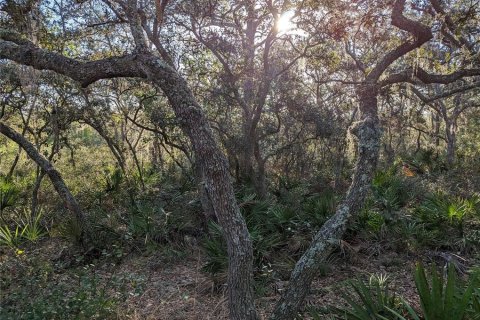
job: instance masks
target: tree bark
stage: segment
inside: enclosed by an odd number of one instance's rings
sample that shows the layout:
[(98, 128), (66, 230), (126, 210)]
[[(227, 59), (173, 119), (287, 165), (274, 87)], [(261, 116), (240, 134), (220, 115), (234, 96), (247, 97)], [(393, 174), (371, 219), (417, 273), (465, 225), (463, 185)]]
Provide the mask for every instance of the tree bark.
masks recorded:
[(123, 174), (126, 174), (125, 159), (122, 151), (115, 140), (111, 137), (108, 134), (104, 129), (101, 124), (96, 121), (88, 115), (82, 117), (82, 120), (92, 128), (103, 138), (115, 159)]
[(455, 120), (447, 119), (445, 119), (446, 140), (447, 144), (446, 155), (446, 159), (448, 167), (451, 168), (454, 166), (456, 158), (456, 125)]
[(237, 320), (259, 319), (254, 306), (253, 283), (253, 252), (248, 229), (236, 201), (227, 161), (217, 144), (208, 121), (184, 79), (172, 68), (157, 58), (151, 56), (142, 61), (140, 67), (151, 81), (161, 88), (169, 100), (176, 115), (178, 122), (182, 129), (190, 139), (194, 150), (196, 163), (201, 181), (201, 185), (210, 201), (216, 216), (223, 229), (227, 245), (229, 259), (228, 282), (228, 292), (230, 304), (230, 318)]
[(301, 305), (309, 290), (312, 281), (317, 274), (322, 261), (326, 259), (333, 249), (337, 247), (346, 229), (348, 221), (362, 207), (370, 188), (372, 177), (376, 168), (380, 146), (381, 132), (377, 114), (377, 86), (373, 84), (362, 84), (356, 90), (359, 100), (361, 120), (352, 126), (351, 131), (358, 139), (358, 154), (353, 179), (345, 199), (338, 207), (335, 213), (321, 228), (314, 238), (310, 246), (297, 263), (291, 275), (288, 289), (277, 304), (270, 319), (281, 320), (289, 320), (295, 318)]
[(32, 193), (31, 214), (32, 217), (37, 215), (38, 211), (38, 205), (39, 201), (38, 196), (40, 190), (41, 184), (46, 173), (42, 170), (38, 169), (40, 167), (37, 167), (37, 174), (33, 188)]
[(80, 240), (84, 246), (86, 242), (87, 231), (85, 217), (78, 203), (66, 185), (61, 175), (45, 157), (39, 153), (33, 144), (28, 141), (20, 134), (5, 124), (0, 121), (0, 132), (7, 137), (18, 144), (26, 153), (41, 169), (50, 179), (55, 189), (64, 202), (66, 208), (72, 212), (82, 229)]
[(80, 82), (85, 87), (98, 80), (120, 77), (134, 77), (146, 79), (161, 89), (168, 98), (181, 128), (191, 141), (203, 187), (211, 203), (218, 221), (223, 229), (229, 257), (228, 287), (230, 318), (236, 320), (258, 319), (254, 303), (253, 284), (253, 251), (247, 227), (236, 201), (227, 161), (217, 143), (207, 119), (184, 78), (167, 62), (147, 51), (141, 40), (143, 33), (139, 29), (139, 25), (132, 21), (132, 33), (136, 41), (137, 52), (128, 55), (87, 62), (72, 59), (37, 47), (14, 32), (0, 30), (0, 58), (12, 60), (42, 70), (51, 70), (69, 77)]

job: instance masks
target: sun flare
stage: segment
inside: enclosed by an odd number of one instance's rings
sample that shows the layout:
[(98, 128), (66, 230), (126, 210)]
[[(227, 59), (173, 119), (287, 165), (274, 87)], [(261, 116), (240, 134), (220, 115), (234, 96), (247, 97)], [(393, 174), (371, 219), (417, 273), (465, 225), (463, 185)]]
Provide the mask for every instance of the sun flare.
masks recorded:
[(295, 25), (292, 21), (292, 19), (295, 14), (293, 11), (287, 11), (280, 16), (276, 23), (276, 26), (279, 33), (285, 33), (290, 31), (294, 29)]

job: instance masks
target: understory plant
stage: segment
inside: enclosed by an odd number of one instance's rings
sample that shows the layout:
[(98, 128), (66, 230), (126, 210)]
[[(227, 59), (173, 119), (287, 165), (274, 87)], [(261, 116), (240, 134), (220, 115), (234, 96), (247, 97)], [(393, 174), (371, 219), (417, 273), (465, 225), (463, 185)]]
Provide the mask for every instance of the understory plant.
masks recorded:
[(41, 220), (44, 215), (43, 209), (39, 208), (36, 213), (37, 214), (32, 215), (28, 210), (24, 209), (20, 215), (19, 222), (23, 227), (22, 232), (22, 237), (27, 240), (32, 242), (36, 241), (45, 235), (44, 229), (41, 224)]
[(132, 280), (125, 277), (112, 276), (104, 280), (89, 270), (81, 270), (67, 280), (53, 279), (53, 269), (36, 267), (38, 270), (30, 272), (29, 278), (17, 280), (21, 282), (9, 288), (5, 288), (0, 294), (2, 301), (0, 305), (0, 320), (33, 320), (50, 319), (54, 320), (73, 319), (117, 319), (116, 310), (117, 305), (126, 299), (129, 294), (137, 294), (143, 290), (140, 283), (133, 293), (126, 286), (137, 285)]
[(467, 283), (464, 285), (459, 281), (453, 264), (448, 264), (446, 276), (433, 265), (429, 275), (428, 276), (423, 265), (418, 263), (415, 272), (415, 280), (416, 288), (420, 299), (421, 309), (420, 313), (414, 310), (404, 299), (403, 303), (408, 311), (408, 318), (400, 315), (396, 311), (391, 310), (392, 315), (396, 316), (399, 320), (406, 320), (410, 318), (416, 320), (461, 320), (480, 319), (478, 293), (479, 282), (478, 273), (474, 272), (470, 277)]
[[(288, 199), (285, 203), (279, 200), (270, 198), (259, 200), (251, 193), (240, 194), (239, 202), (249, 230), (253, 246), (256, 279), (263, 282), (268, 282), (266, 278), (288, 276), (290, 270), (294, 265), (295, 261), (308, 245), (314, 231), (325, 222), (335, 209), (336, 199), (332, 192), (304, 195), (295, 200)], [(215, 221), (208, 224), (209, 235), (202, 244), (207, 256), (207, 262), (203, 269), (212, 274), (220, 273), (226, 270), (228, 257), (221, 227)]]
[(372, 181), (372, 192), (374, 201), (381, 211), (385, 211), (386, 214), (390, 214), (394, 211), (399, 209), (407, 204), (411, 200), (413, 196), (412, 192), (414, 191), (408, 185), (404, 178), (396, 174), (397, 169), (396, 166), (392, 166), (391, 168), (385, 171), (378, 171), (375, 175)]
[(4, 245), (12, 248), (16, 248), (20, 244), (22, 240), (27, 240), (31, 242), (35, 242), (43, 236), (45, 235), (44, 229), (41, 225), (40, 221), (43, 215), (42, 209), (38, 211), (35, 215), (31, 215), (28, 210), (25, 209), (19, 213), (19, 217), (14, 223), (13, 229), (9, 224), (0, 225), (0, 245)]
[[(451, 263), (446, 267), (445, 272), (439, 271), (436, 266), (432, 265), (431, 272), (427, 273), (424, 266), (420, 262), (416, 267), (414, 277), (421, 308), (417, 310), (403, 298), (396, 295), (394, 291), (388, 289), (388, 281), (380, 280), (388, 278), (370, 278), (369, 284), (365, 284), (360, 280), (353, 280), (349, 282), (350, 291), (345, 291), (341, 294), (348, 306), (336, 306), (331, 308), (330, 312), (336, 319), (353, 320), (473, 320), (480, 319), (480, 280), (478, 271), (472, 272), (466, 283), (461, 281), (456, 274), (455, 266)], [(317, 309), (309, 313), (316, 319), (321, 319)]]
[(349, 307), (334, 307), (330, 310), (334, 315), (336, 319), (357, 320), (383, 320), (390, 312), (390, 310), (395, 310), (399, 309), (400, 303), (400, 299), (392, 289), (387, 275), (372, 275), (367, 284), (358, 279), (349, 281), (347, 288), (342, 291), (342, 296)]
[(13, 232), (8, 225), (0, 225), (0, 245), (4, 245), (13, 248), (17, 247), (20, 242), (23, 235), (23, 231), (18, 224), (15, 228)]
[(17, 200), (19, 195), (19, 191), (17, 187), (8, 179), (4, 177), (0, 177), (0, 216), (1, 216), (3, 212), (7, 207), (11, 207), (15, 204)]

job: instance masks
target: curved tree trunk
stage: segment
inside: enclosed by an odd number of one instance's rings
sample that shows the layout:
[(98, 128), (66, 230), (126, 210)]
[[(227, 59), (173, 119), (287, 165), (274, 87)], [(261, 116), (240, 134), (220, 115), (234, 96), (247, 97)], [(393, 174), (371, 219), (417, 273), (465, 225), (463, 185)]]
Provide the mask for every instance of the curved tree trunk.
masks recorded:
[(82, 229), (80, 241), (84, 246), (86, 243), (86, 226), (85, 217), (78, 203), (66, 185), (61, 175), (45, 157), (39, 153), (33, 144), (28, 141), (20, 134), (5, 124), (0, 121), (0, 132), (7, 137), (18, 144), (26, 153), (41, 169), (50, 179), (55, 189), (64, 202), (65, 206), (74, 214), (77, 221)]
[[(85, 87), (101, 79), (121, 77), (134, 77), (146, 79), (160, 88), (166, 95), (174, 111), (179, 124), (192, 143), (203, 187), (213, 207), (217, 218), (224, 231), (229, 257), (228, 289), (231, 319), (240, 320), (259, 319), (254, 306), (253, 283), (253, 251), (247, 227), (236, 201), (227, 162), (214, 137), (209, 123), (185, 80), (169, 64), (153, 54), (147, 52), (140, 41), (137, 52), (121, 57), (115, 57), (89, 62), (84, 62), (68, 58), (60, 54), (38, 48), (15, 33), (0, 30), (0, 58), (8, 59), (43, 70), (48, 69), (67, 76), (79, 82)], [(138, 24), (131, 27), (134, 38), (142, 37), (143, 33)]]
[(226, 158), (216, 142), (209, 123), (185, 80), (172, 68), (154, 56), (148, 55), (141, 60), (139, 68), (145, 72), (146, 77), (162, 89), (170, 102), (182, 129), (189, 138), (192, 144), (195, 156), (196, 166), (199, 171), (198, 175), (201, 181), (201, 185), (211, 204), (217, 218), (224, 231), (229, 258), (228, 277), (228, 292), (230, 304), (230, 318), (237, 320), (259, 319), (254, 306), (253, 281), (253, 250), (248, 230), (244, 219), (237, 204)]
[(356, 89), (360, 104), (361, 120), (352, 127), (351, 131), (358, 139), (358, 154), (353, 179), (345, 199), (337, 208), (335, 213), (321, 228), (314, 238), (310, 246), (297, 263), (292, 273), (288, 288), (276, 306), (271, 318), (277, 320), (290, 320), (295, 318), (301, 305), (309, 290), (312, 281), (318, 273), (319, 266), (338, 245), (346, 229), (349, 219), (360, 210), (369, 191), (373, 175), (376, 168), (379, 154), (381, 133), (377, 113), (377, 85), (362, 84)]

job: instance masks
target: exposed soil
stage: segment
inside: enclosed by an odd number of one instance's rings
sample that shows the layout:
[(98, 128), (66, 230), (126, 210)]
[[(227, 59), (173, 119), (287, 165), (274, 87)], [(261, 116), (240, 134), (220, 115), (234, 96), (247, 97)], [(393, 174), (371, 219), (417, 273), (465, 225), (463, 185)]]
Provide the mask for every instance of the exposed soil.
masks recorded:
[[(224, 285), (221, 284), (223, 278), (216, 279), (217, 283), (201, 270), (204, 261), (200, 251), (194, 248), (176, 257), (167, 257), (159, 251), (151, 254), (132, 253), (126, 256), (118, 263), (113, 263), (107, 259), (96, 260), (92, 262), (97, 276), (105, 281), (113, 276), (127, 277), (140, 280), (142, 288), (139, 294), (135, 294), (135, 288), (129, 287), (129, 298), (118, 306), (117, 319), (163, 319), (167, 320), (184, 319), (228, 319), (227, 299)], [(345, 285), (347, 280), (354, 278), (367, 279), (373, 274), (387, 275), (395, 291), (409, 301), (414, 307), (418, 306), (413, 279), (413, 272), (416, 260), (432, 261), (425, 255), (421, 258), (392, 252), (386, 252), (379, 256), (368, 256), (361, 253), (356, 253), (345, 256), (339, 253), (332, 260), (324, 275), (317, 278), (313, 283), (311, 293), (305, 302), (304, 308), (342, 304), (341, 287)], [(68, 280), (70, 271), (83, 266), (67, 263), (69, 259), (74, 259), (71, 247), (57, 239), (49, 239), (34, 247), (25, 249), (24, 253), (20, 255), (12, 254), (12, 251), (6, 250), (0, 256), (0, 270), (2, 277), (8, 273), (14, 278), (22, 263), (26, 263), (26, 257), (44, 259), (59, 267), (54, 276)], [(257, 306), (262, 317), (266, 319), (288, 282), (284, 280), (269, 284), (265, 295), (257, 300)]]

